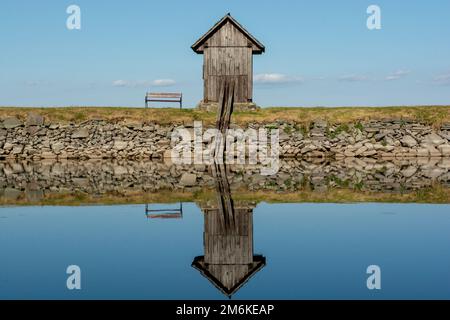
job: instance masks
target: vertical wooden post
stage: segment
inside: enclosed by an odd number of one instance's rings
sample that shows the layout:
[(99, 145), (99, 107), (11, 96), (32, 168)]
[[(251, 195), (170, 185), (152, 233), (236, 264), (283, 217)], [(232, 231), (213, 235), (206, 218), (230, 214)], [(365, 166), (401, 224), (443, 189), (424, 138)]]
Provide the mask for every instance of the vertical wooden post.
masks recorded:
[[(218, 134), (216, 138), (214, 152), (214, 159), (224, 158), (226, 145), (225, 141), (227, 132), (231, 121), (231, 116), (233, 111), (236, 82), (233, 77), (222, 77), (221, 82), (221, 87), (220, 91), (218, 107), (216, 121), (216, 128), (221, 135)], [(223, 143), (223, 150), (222, 147), (222, 141)]]
[(219, 215), (220, 222), (224, 230), (228, 231), (230, 234), (234, 234), (236, 230), (235, 225), (235, 216), (234, 203), (232, 198), (229, 184), (227, 176), (227, 170), (225, 164), (219, 164), (215, 163), (212, 167), (212, 174), (214, 178), (216, 186), (216, 192), (217, 204)]

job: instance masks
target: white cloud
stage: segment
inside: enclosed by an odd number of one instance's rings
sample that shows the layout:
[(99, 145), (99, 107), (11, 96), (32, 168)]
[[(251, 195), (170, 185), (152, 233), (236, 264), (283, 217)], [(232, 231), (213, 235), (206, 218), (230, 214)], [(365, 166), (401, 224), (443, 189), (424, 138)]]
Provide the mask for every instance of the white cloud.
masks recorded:
[(131, 83), (129, 81), (123, 80), (115, 80), (112, 85), (115, 87), (126, 87), (130, 86)]
[(172, 79), (157, 79), (158, 80), (154, 80), (152, 83), (153, 86), (164, 87), (172, 86), (176, 84), (176, 81)]
[(276, 73), (266, 73), (264, 74), (258, 74), (254, 76), (254, 82), (257, 84), (284, 84), (301, 83), (305, 80), (304, 79), (299, 77), (292, 77), (284, 74)]
[(360, 82), (368, 80), (368, 77), (363, 75), (351, 74), (349, 75), (345, 75), (338, 78), (339, 81), (348, 82)]
[(398, 70), (385, 77), (385, 80), (388, 81), (397, 80), (405, 77), (411, 73), (409, 70)]
[(440, 85), (450, 85), (450, 72), (442, 74), (441, 74), (434, 77), (433, 80), (434, 83)]
[(176, 84), (176, 81), (171, 79), (156, 79), (158, 80), (148, 81), (137, 81), (121, 80), (117, 80), (113, 81), (112, 85), (115, 87), (138, 88), (143, 88), (152, 86), (159, 87), (165, 87), (172, 86)]

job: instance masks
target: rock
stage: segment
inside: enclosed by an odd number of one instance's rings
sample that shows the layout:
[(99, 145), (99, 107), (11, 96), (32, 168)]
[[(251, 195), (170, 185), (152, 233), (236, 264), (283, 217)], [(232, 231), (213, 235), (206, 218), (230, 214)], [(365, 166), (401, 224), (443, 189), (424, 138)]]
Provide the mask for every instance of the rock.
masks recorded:
[(17, 127), (22, 126), (22, 122), (18, 119), (15, 117), (7, 117), (3, 122), (3, 124), (4, 128), (8, 129), (12, 129)]
[(39, 114), (32, 112), (30, 112), (27, 117), (26, 124), (28, 126), (42, 126), (44, 123), (44, 117)]
[(442, 158), (442, 159), (439, 164), (439, 167), (446, 169), (448, 172), (450, 169), (450, 159), (448, 158)]
[(40, 131), (40, 127), (36, 126), (27, 126), (27, 129), (26, 129), (28, 133), (28, 134), (33, 135), (34, 135)]
[(33, 128), (37, 129), (36, 135), (41, 136), (45, 136), (47, 132), (46, 131), (45, 129), (40, 129), (39, 131), (39, 127), (35, 126), (31, 126), (33, 127), (27, 127), (29, 128)]
[(117, 150), (123, 150), (127, 148), (128, 144), (128, 142), (126, 141), (115, 140), (113, 148)]
[(408, 178), (412, 176), (417, 172), (417, 168), (413, 166), (409, 166), (409, 167), (401, 171), (401, 172), (404, 177)]
[(21, 193), (21, 191), (13, 188), (5, 188), (3, 196), (7, 199), (12, 200), (16, 200), (20, 197)]
[(349, 150), (345, 150), (344, 155), (347, 157), (354, 157), (355, 155), (355, 153)]
[(74, 139), (86, 138), (89, 137), (89, 130), (85, 128), (80, 128), (73, 133), (71, 137)]
[(385, 133), (377, 133), (379, 134), (375, 134), (374, 137), (375, 140), (378, 141), (382, 140), (386, 135)]
[(437, 147), (441, 153), (443, 157), (449, 157), (450, 155), (450, 145), (444, 144), (446, 145), (440, 145)]
[(44, 194), (43, 190), (31, 190), (27, 189), (25, 192), (25, 195), (28, 201), (32, 202), (36, 202), (40, 201), (44, 198)]
[(280, 132), (279, 138), (279, 142), (281, 142), (289, 140), (290, 137), (291, 136), (283, 132), (281, 134)]
[(429, 152), (427, 148), (421, 148), (417, 150), (417, 156), (420, 157), (429, 157)]
[(183, 186), (190, 187), (195, 185), (196, 183), (196, 176), (195, 174), (185, 173), (181, 176), (180, 183), (180, 185)]
[(316, 149), (318, 148), (315, 145), (311, 144), (309, 144), (302, 148), (300, 152), (303, 154), (307, 153)]
[(379, 150), (383, 150), (386, 148), (381, 144), (377, 143), (373, 145), (374, 149), (378, 151)]
[(323, 129), (327, 128), (328, 124), (327, 121), (326, 121), (322, 119), (318, 119), (314, 121), (314, 126), (315, 128), (319, 128)]
[(367, 149), (368, 150), (373, 150), (374, 149), (374, 145), (371, 143), (365, 143), (364, 145)]
[(375, 150), (367, 150), (369, 151), (365, 151), (362, 155), (365, 157), (370, 157), (376, 155), (378, 152)]
[(423, 170), (423, 175), (429, 178), (434, 179), (435, 179), (442, 175), (445, 171), (444, 169), (438, 168), (434, 167), (436, 168), (434, 168)]
[(8, 151), (13, 149), (14, 145), (12, 143), (8, 142), (7, 142), (3, 145), (3, 149)]
[(439, 145), (446, 143), (446, 140), (445, 140), (441, 137), (435, 133), (431, 133), (422, 139), (422, 143), (427, 144), (431, 144), (436, 146)]
[(86, 187), (89, 186), (89, 179), (85, 178), (73, 178), (72, 181), (75, 185), (82, 187)]
[(197, 172), (205, 172), (206, 170), (206, 165), (202, 164), (195, 164), (194, 167)]
[(128, 171), (126, 167), (122, 166), (115, 166), (113, 167), (114, 175), (121, 175), (128, 174)]
[(165, 151), (163, 155), (163, 158), (166, 159), (171, 159), (172, 157), (172, 151), (173, 150), (169, 149)]
[(404, 139), (401, 140), (401, 144), (406, 147), (413, 147), (417, 145), (418, 144), (416, 140), (412, 137), (409, 135), (406, 136), (402, 138)]
[(439, 157), (441, 156), (441, 152), (438, 150), (433, 146), (427, 146), (428, 152), (429, 150), (429, 155), (432, 157)]
[(52, 175), (59, 176), (64, 176), (64, 170), (61, 164), (62, 163), (56, 163), (56, 164), (52, 166), (51, 171)]
[(361, 146), (360, 148), (355, 151), (355, 155), (357, 156), (363, 154), (366, 150), (367, 152), (367, 147), (365, 146)]
[(45, 151), (43, 152), (42, 152), (40, 156), (45, 159), (54, 159), (58, 156), (52, 152)]
[(51, 144), (51, 148), (54, 153), (59, 154), (64, 148), (64, 144), (60, 142), (56, 142), (56, 143)]
[(16, 154), (14, 155), (21, 154), (23, 152), (24, 146), (22, 145), (15, 145), (11, 152), (11, 154)]

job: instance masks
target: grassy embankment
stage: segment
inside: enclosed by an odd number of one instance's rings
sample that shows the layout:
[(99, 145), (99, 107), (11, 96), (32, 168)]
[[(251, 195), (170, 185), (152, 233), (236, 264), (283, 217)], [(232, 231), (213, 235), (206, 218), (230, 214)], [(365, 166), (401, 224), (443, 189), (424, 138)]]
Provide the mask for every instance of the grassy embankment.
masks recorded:
[[(234, 202), (242, 202), (293, 203), (349, 203), (370, 202), (393, 203), (427, 203), (450, 204), (450, 189), (437, 185), (432, 187), (411, 192), (399, 193), (376, 192), (343, 188), (333, 189), (326, 192), (317, 192), (310, 190), (304, 190), (297, 192), (258, 191), (236, 190), (232, 193)], [(85, 193), (54, 193), (46, 194), (42, 200), (30, 202), (24, 197), (14, 200), (10, 200), (0, 197), (0, 206), (55, 205), (73, 206), (88, 205), (107, 205), (128, 204), (161, 203), (191, 202), (202, 203), (216, 200), (215, 190), (203, 189), (194, 191), (187, 190), (183, 191), (164, 190), (154, 193), (139, 191), (126, 191), (119, 193), (104, 194), (99, 196)]]
[[(333, 123), (348, 123), (369, 120), (397, 119), (414, 120), (437, 126), (443, 123), (450, 123), (450, 106), (424, 106), (408, 107), (400, 106), (398, 107), (338, 107), (334, 108), (316, 107), (311, 108), (291, 107), (274, 107), (264, 108), (255, 112), (235, 112), (232, 117), (232, 122), (243, 125), (249, 122), (257, 122), (270, 123), (279, 120), (285, 120), (303, 124), (307, 124), (317, 119), (323, 119)], [(157, 122), (162, 124), (191, 122), (195, 120), (200, 120), (210, 124), (215, 122), (215, 114), (192, 109), (185, 109), (181, 110), (174, 108), (151, 109), (118, 107), (74, 107), (44, 108), (9, 107), (0, 107), (0, 118), (14, 116), (24, 120), (29, 112), (36, 112), (44, 116), (47, 122), (71, 122), (80, 123), (88, 120), (99, 119), (113, 121), (140, 122), (144, 121), (151, 122)]]

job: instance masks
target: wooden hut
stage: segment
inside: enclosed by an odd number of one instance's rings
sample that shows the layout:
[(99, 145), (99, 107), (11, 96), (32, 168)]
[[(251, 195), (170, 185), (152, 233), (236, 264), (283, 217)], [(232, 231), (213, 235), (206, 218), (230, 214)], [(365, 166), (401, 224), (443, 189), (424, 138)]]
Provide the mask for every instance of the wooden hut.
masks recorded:
[(222, 83), (226, 78), (233, 79), (236, 84), (234, 99), (234, 103), (247, 104), (253, 103), (253, 54), (261, 54), (265, 51), (265, 47), (228, 13), (219, 21), (205, 34), (192, 45), (193, 51), (204, 56), (203, 72), (204, 88), (203, 104), (218, 103)]
[(266, 260), (264, 256), (253, 254), (253, 208), (234, 208), (234, 219), (228, 222), (220, 210), (203, 208), (204, 214), (204, 256), (200, 256), (195, 258), (192, 265), (194, 267), (226, 296), (230, 297), (235, 293), (255, 274), (265, 266)]

